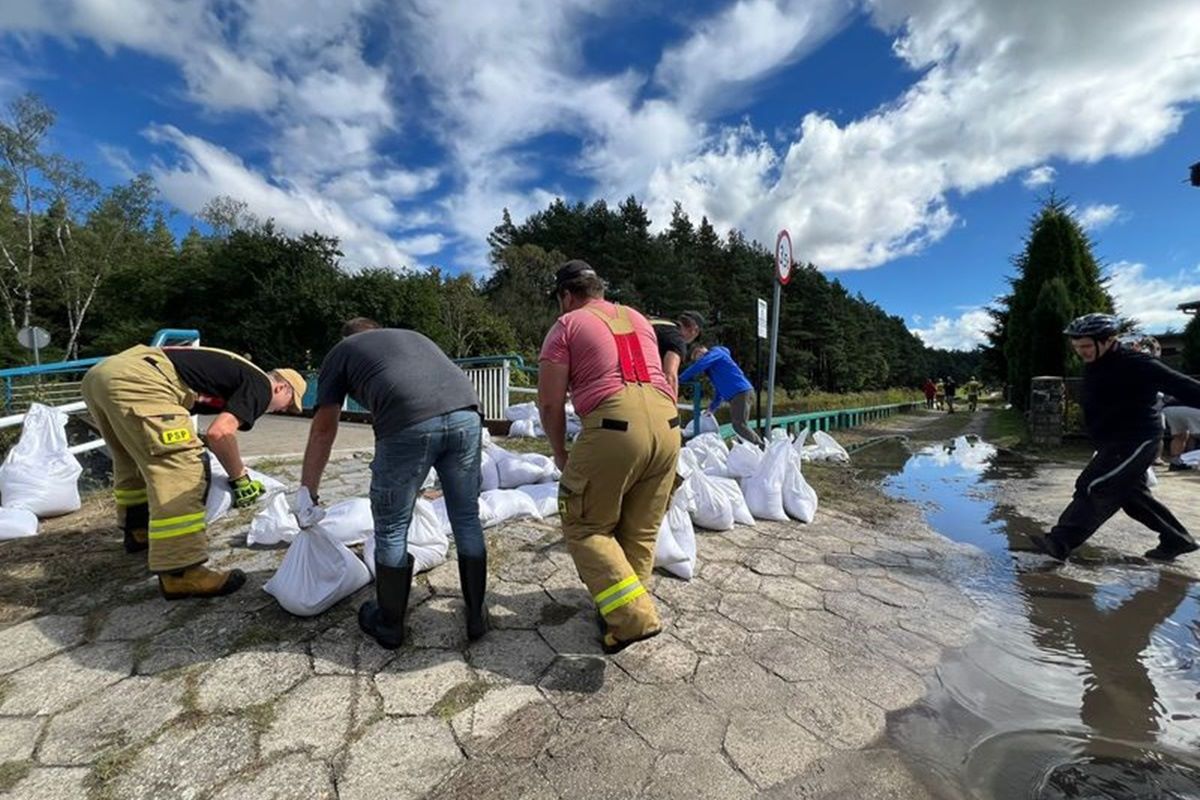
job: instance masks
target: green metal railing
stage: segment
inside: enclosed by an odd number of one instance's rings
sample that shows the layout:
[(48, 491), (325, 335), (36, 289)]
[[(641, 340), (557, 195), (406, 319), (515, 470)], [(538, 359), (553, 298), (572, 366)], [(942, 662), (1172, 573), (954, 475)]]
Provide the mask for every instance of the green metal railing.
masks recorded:
[[(919, 409), (924, 406), (924, 402), (914, 401), (911, 402), (845, 409), (836, 409), (801, 413), (776, 417), (772, 421), (773, 426), (783, 428), (794, 435), (806, 426), (811, 431), (827, 431), (855, 427), (864, 423)], [(720, 433), (724, 438), (735, 435), (731, 423), (720, 426)], [(749, 424), (752, 428), (761, 429), (765, 422), (761, 420), (751, 420)]]

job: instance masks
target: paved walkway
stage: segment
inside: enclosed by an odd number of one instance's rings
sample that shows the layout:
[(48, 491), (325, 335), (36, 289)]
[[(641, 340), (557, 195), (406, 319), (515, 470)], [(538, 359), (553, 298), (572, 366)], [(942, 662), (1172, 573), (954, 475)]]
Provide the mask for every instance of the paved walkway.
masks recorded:
[[(467, 798), (926, 797), (884, 736), (885, 715), (919, 699), (943, 649), (966, 641), (975, 610), (942, 576), (973, 555), (929, 531), (914, 508), (892, 503), (869, 524), (852, 513), (853, 496), (823, 506), (814, 525), (764, 523), (723, 533), (701, 533), (699, 577), (689, 583), (659, 575), (652, 583), (667, 632), (610, 659), (599, 652), (591, 603), (575, 572), (554, 522), (509, 524), (490, 530), (492, 633), (473, 645), (466, 643), (454, 561), (419, 577), (411, 598), (410, 644), (391, 654), (360, 636), (353, 615), (371, 587), (315, 619), (296, 619), (260, 590), (281, 559), (283, 550), (250, 550), (243, 545), (247, 514), (219, 525), (210, 542), (216, 562), (248, 571), (248, 586), (230, 598), (169, 604), (159, 599), (138, 558), (125, 556), (102, 508), (51, 525), (36, 539), (0, 547), (0, 678), (0, 792), (15, 798)], [(365, 457), (335, 461), (322, 494), (329, 499), (365, 495), (369, 473)], [(835, 483), (838, 467), (813, 467), (814, 482)], [(295, 464), (273, 470), (294, 482)]]

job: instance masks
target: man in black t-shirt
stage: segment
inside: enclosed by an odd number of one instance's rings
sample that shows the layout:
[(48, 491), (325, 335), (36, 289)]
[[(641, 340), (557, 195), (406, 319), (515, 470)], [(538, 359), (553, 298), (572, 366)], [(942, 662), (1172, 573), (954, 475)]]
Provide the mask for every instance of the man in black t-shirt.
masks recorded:
[(701, 315), (694, 311), (684, 311), (677, 321), (658, 318), (649, 318), (654, 329), (663, 370), (666, 379), (678, 396), (678, 377), (680, 365), (687, 355), (688, 345), (697, 339), (704, 321)]
[(102, 361), (86, 373), (82, 383), (83, 398), (112, 455), (118, 523), (123, 528), (127, 552), (148, 551), (149, 569), (158, 574), (161, 592), (168, 599), (224, 595), (236, 590), (245, 580), (241, 571), (219, 572), (202, 567), (207, 558), (205, 511), (209, 474), (203, 446), (189, 418), (192, 413), (217, 414), (206, 433), (207, 445), (229, 474), (236, 507), (251, 506), (262, 493), (262, 484), (249, 478), (237, 447), (236, 431), (249, 430), (264, 413), (289, 410), (299, 414), (306, 385), (302, 377), (292, 369), (280, 369), (267, 373), (235, 354), (210, 348), (158, 348), (137, 346)]

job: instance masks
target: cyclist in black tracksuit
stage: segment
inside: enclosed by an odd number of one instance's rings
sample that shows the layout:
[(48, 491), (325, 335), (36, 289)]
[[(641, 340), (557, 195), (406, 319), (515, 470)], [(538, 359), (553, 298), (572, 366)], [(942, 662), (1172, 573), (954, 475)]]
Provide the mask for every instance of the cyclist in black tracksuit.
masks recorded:
[(1077, 479), (1073, 498), (1048, 536), (1031, 537), (1038, 549), (1062, 561), (1119, 509), (1160, 535), (1158, 546), (1144, 553), (1147, 558), (1166, 561), (1199, 548), (1181, 522), (1150, 493), (1145, 474), (1156, 457), (1162, 436), (1162, 420), (1155, 408), (1156, 392), (1168, 393), (1191, 405), (1200, 405), (1200, 383), (1175, 371), (1148, 355), (1121, 346), (1115, 338), (1120, 328), (1120, 319), (1108, 314), (1089, 314), (1074, 320), (1065, 332), (1085, 363), (1080, 400), (1088, 432), (1098, 450)]

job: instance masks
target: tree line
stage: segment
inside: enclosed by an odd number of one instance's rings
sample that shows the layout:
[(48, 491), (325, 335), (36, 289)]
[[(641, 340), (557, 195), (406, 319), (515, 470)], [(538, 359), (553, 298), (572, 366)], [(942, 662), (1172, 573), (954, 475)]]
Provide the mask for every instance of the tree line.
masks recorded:
[[(47, 139), (55, 114), (34, 96), (14, 100), (0, 126), (0, 289), (5, 317), (0, 329), (0, 358), (5, 364), (26, 363), (30, 355), (15, 343), (15, 330), (31, 323), (49, 329), (54, 341), (47, 358), (104, 355), (146, 340), (160, 327), (197, 328), (207, 343), (247, 354), (263, 365), (315, 366), (338, 337), (342, 321), (359, 314), (426, 333), (453, 357), (515, 352), (533, 360), (558, 310), (550, 296), (555, 268), (568, 257), (588, 260), (608, 283), (612, 298), (652, 314), (672, 316), (683, 310), (699, 310), (708, 320), (703, 339), (726, 345), (749, 372), (754, 367), (757, 297), (770, 298), (773, 254), (735, 229), (720, 235), (705, 217), (694, 223), (678, 204), (667, 227), (656, 234), (645, 207), (631, 196), (614, 209), (601, 200), (589, 205), (557, 202), (517, 223), (505, 211), (488, 240), (493, 271), (484, 280), (442, 269), (343, 268), (337, 240), (317, 232), (294, 236), (252, 216), (237, 198), (214, 198), (200, 215), (209, 232), (194, 228), (178, 241), (167, 224), (171, 211), (158, 201), (152, 180), (144, 174), (103, 191), (78, 164), (48, 150)], [(898, 318), (804, 263), (783, 292), (777, 383), (787, 390), (855, 391), (921, 384), (928, 376), (966, 378), (980, 367), (980, 354), (929, 349)]]

